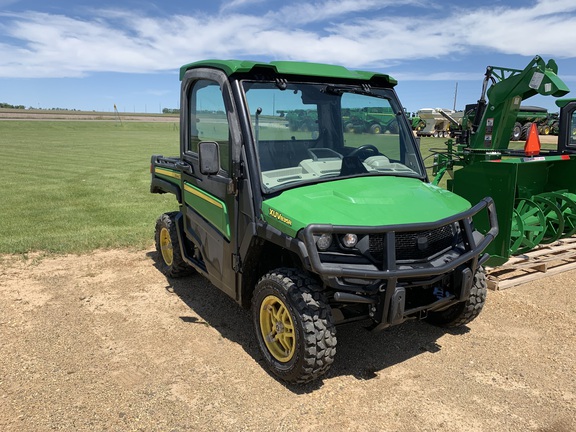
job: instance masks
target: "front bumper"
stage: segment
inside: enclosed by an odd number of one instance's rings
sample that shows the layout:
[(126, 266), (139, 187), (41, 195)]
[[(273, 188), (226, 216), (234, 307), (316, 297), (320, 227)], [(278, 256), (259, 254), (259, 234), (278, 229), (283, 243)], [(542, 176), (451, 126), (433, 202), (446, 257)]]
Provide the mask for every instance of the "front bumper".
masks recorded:
[[(410, 278), (432, 276), (444, 274), (469, 261), (477, 259), (498, 233), (498, 225), (494, 203), (491, 197), (486, 197), (469, 210), (441, 220), (429, 223), (409, 224), (382, 226), (375, 227), (337, 226), (326, 224), (312, 224), (303, 229), (302, 234), (310, 262), (311, 269), (322, 277), (354, 278), (369, 279)], [(385, 252), (381, 270), (362, 269), (355, 266), (322, 262), (319, 252), (316, 246), (315, 237), (325, 233), (332, 234), (345, 234), (349, 232), (353, 232), (360, 235), (365, 234), (383, 234), (385, 239)], [(454, 223), (459, 224), (462, 237), (461, 248), (448, 254), (436, 258), (433, 265), (405, 264), (397, 261), (395, 242), (396, 233), (407, 232), (429, 231)], [(484, 209), (487, 210), (491, 229), (484, 235), (480, 234), (472, 228), (472, 217)]]
[[(374, 318), (376, 322), (388, 325), (403, 321), (408, 315), (444, 308), (453, 303), (467, 300), (475, 271), (490, 257), (482, 253), (498, 233), (498, 224), (493, 199), (486, 197), (469, 210), (432, 223), (426, 223), (371, 227), (339, 226), (324, 224), (308, 225), (300, 234), (307, 251), (310, 269), (319, 275), (326, 285), (336, 290), (334, 297), (335, 301), (372, 304), (371, 309), (377, 311)], [(327, 262), (316, 247), (316, 239), (323, 234), (342, 235), (351, 232), (361, 236), (379, 235), (383, 240), (383, 251), (379, 265), (364, 265), (342, 262)], [(456, 244), (427, 259), (409, 260), (397, 258), (397, 238), (406, 233), (417, 235), (437, 230), (449, 225), (454, 225), (458, 231), (458, 240)], [(406, 287), (429, 286), (440, 281), (447, 276), (451, 277), (451, 282), (455, 288), (452, 296), (407, 310), (403, 307), (406, 300)], [(490, 228), (484, 236), (473, 228), (472, 218), (484, 209), (487, 213)]]

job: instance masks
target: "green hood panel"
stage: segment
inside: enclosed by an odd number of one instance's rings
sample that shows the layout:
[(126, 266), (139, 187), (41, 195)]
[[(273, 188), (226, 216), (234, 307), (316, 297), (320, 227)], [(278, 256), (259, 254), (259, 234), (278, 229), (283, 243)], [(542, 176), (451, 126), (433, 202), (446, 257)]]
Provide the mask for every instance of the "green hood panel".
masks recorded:
[(321, 183), (288, 190), (273, 198), (264, 201), (262, 210), (264, 219), (273, 226), (287, 234), (295, 237), (298, 231), (310, 224), (324, 224), (358, 226), (377, 226), (433, 222), (467, 210), (472, 206), (467, 200), (446, 190), (413, 178), (385, 177), (384, 176), (355, 178)]

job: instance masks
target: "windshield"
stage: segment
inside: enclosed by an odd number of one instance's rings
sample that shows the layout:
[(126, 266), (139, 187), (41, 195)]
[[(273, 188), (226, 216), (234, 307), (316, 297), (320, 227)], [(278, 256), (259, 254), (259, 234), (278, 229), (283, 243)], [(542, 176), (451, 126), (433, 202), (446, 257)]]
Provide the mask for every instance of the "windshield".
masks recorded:
[(425, 176), (411, 131), (401, 117), (404, 111), (396, 104), (392, 89), (372, 89), (368, 91), (359, 86), (334, 86), (323, 84), (245, 81), (243, 85), (250, 113), (260, 167), (261, 179), (265, 192), (270, 192), (294, 185), (354, 176), (387, 175), (417, 177), (421, 178)]

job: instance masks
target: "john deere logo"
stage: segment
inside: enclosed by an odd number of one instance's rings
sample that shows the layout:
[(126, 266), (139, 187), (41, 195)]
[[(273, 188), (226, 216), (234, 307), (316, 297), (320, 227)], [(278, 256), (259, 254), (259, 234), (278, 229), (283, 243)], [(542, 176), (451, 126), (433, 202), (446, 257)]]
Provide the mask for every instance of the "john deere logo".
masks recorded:
[(292, 221), (288, 218), (287, 218), (280, 213), (270, 208), (269, 211), (269, 215), (274, 218), (290, 226), (292, 226)]

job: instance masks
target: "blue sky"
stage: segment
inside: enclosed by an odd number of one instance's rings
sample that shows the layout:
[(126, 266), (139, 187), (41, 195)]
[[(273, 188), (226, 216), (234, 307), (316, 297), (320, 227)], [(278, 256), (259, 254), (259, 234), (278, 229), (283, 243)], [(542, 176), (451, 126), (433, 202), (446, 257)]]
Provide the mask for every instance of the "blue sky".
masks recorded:
[[(570, 96), (576, 97), (576, 0), (479, 0), (466, 2), (449, 0), (215, 0), (210, 1), (182, 0), (158, 1), (108, 0), (90, 1), (0, 0), (0, 102), (33, 107), (112, 111), (115, 103), (121, 112), (158, 112), (163, 108), (177, 108), (179, 93), (178, 68), (183, 64), (207, 58), (236, 58), (262, 61), (291, 60), (340, 64), (347, 67), (388, 73), (399, 81), (397, 91), (405, 107), (411, 112), (426, 107), (453, 108), (457, 83), (456, 109), (476, 102), (480, 95), (483, 76), (487, 65), (523, 69), (535, 55), (555, 59), (559, 67), (559, 75), (572, 90)], [(535, 97), (523, 102), (557, 111), (552, 97)]]

